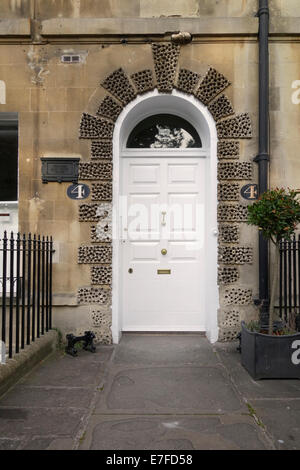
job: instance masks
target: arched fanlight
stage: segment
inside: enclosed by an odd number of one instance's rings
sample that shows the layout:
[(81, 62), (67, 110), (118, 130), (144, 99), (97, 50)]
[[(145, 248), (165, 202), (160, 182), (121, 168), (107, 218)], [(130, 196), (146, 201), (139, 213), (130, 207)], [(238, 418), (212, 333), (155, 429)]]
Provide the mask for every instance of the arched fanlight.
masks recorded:
[(132, 131), (127, 142), (127, 148), (151, 148), (155, 149), (164, 148), (201, 148), (202, 146), (201, 138), (196, 130), (189, 122), (182, 118), (171, 114), (158, 114), (146, 118), (139, 123)]

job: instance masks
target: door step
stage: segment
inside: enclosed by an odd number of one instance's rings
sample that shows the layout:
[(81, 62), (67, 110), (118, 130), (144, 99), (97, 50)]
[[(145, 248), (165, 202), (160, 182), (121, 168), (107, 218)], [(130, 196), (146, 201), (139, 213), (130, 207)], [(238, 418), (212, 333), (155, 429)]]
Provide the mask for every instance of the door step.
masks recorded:
[(122, 334), (127, 335), (158, 335), (162, 336), (167, 335), (189, 335), (196, 336), (194, 335), (205, 337), (207, 332), (203, 331), (122, 331)]

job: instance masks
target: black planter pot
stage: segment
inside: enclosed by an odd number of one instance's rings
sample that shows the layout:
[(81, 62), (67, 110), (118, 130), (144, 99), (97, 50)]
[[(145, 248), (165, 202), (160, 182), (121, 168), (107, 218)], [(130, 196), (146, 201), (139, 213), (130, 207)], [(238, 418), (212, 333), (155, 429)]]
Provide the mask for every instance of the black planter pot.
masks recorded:
[(300, 333), (291, 335), (273, 336), (249, 331), (244, 322), (242, 322), (241, 341), (241, 348), (242, 364), (254, 379), (262, 379), (266, 378), (273, 379), (291, 379), (300, 378)]

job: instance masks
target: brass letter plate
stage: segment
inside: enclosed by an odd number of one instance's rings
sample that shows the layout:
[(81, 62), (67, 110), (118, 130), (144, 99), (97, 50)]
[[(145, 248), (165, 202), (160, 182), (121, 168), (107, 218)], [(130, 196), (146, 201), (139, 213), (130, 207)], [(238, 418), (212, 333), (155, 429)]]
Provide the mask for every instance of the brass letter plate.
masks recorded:
[(171, 274), (171, 270), (169, 269), (159, 269), (158, 271), (157, 269), (157, 274)]

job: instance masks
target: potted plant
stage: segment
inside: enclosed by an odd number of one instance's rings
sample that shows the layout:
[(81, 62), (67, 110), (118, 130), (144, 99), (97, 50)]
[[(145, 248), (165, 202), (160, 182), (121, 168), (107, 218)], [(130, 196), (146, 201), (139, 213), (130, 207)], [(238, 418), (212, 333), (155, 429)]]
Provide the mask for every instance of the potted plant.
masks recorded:
[(300, 334), (290, 330), (289, 325), (282, 325), (281, 329), (274, 331), (274, 308), (278, 276), (279, 259), (280, 253), (279, 249), (281, 239), (290, 240), (300, 220), (300, 203), (298, 199), (298, 192), (290, 189), (277, 188), (263, 193), (255, 203), (248, 207), (248, 224), (257, 226), (264, 238), (274, 244), (274, 265), (270, 294), (269, 317), (269, 324), (267, 329), (258, 324), (253, 323), (248, 325), (242, 322), (241, 342), (242, 364), (254, 378), (300, 378)]

